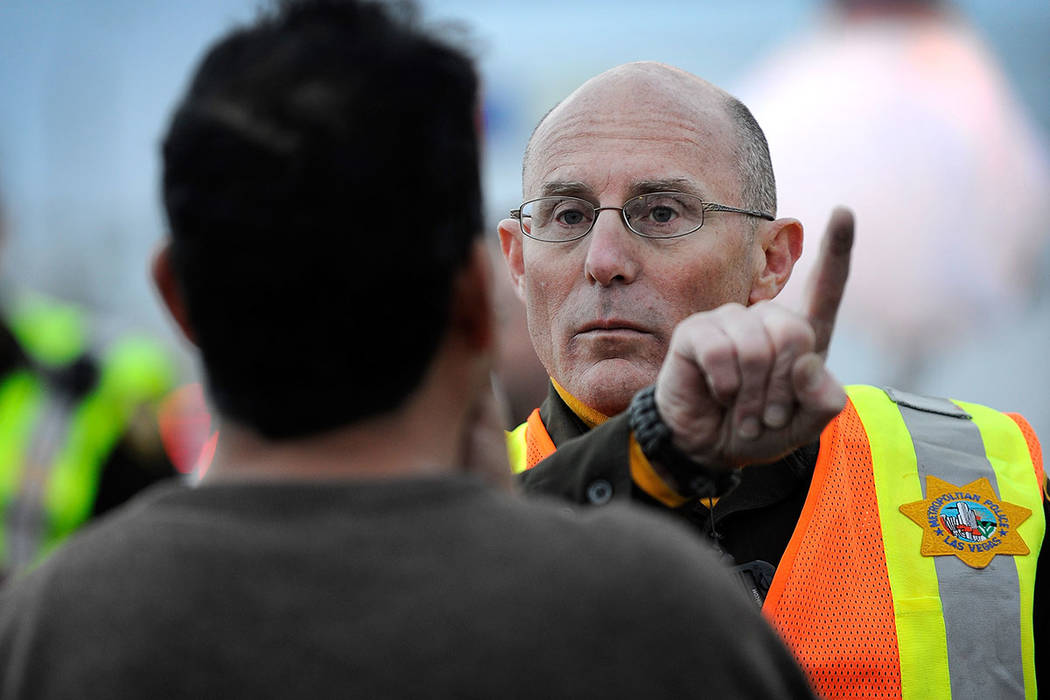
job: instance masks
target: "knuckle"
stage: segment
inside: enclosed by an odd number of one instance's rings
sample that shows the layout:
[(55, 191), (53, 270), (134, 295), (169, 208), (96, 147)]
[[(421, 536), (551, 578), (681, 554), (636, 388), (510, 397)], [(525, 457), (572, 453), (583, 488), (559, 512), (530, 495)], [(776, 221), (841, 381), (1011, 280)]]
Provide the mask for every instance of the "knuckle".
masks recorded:
[(814, 347), (816, 340), (816, 334), (810, 322), (797, 314), (785, 311), (765, 318), (766, 331), (778, 353), (785, 352), (797, 355), (808, 351)]
[(775, 403), (780, 405), (789, 411), (795, 402), (795, 395), (789, 379), (785, 377), (782, 377), (777, 380), (770, 382), (766, 389), (767, 403)]
[(705, 337), (698, 344), (696, 350), (698, 360), (703, 367), (717, 367), (730, 366), (735, 363), (735, 349), (729, 338), (720, 334)]
[(715, 396), (721, 400), (726, 400), (734, 396), (740, 388), (740, 382), (739, 378), (735, 373), (725, 372), (722, 372), (709, 375), (709, 381), (712, 392)]
[(764, 374), (772, 363), (773, 357), (772, 349), (762, 344), (756, 344), (738, 348), (738, 362), (742, 372), (746, 375)]
[(700, 347), (710, 338), (719, 334), (715, 329), (718, 325), (712, 320), (710, 312), (700, 312), (687, 317), (678, 323), (672, 330), (670, 341), (671, 346), (687, 343)]

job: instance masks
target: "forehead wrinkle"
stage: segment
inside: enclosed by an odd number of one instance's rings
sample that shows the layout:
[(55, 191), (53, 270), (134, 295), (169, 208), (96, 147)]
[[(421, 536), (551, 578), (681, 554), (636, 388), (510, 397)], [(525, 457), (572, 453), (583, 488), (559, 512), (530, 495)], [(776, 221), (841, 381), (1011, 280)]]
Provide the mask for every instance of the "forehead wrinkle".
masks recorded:
[[(549, 146), (541, 142), (533, 154), (524, 185), (528, 189), (542, 188), (545, 194), (549, 188), (547, 183), (573, 183), (578, 190), (594, 194), (603, 188), (603, 183), (593, 182), (583, 183), (575, 174), (573, 166), (578, 163), (579, 142), (605, 141), (605, 148), (629, 153), (639, 147), (654, 143), (665, 144), (676, 149), (694, 149), (697, 153), (697, 165), (707, 162), (725, 160), (727, 155), (715, 144), (710, 143), (710, 137), (706, 140), (695, 131), (681, 137), (669, 136), (666, 130), (654, 129), (643, 133), (623, 128), (587, 130), (552, 140)], [(638, 182), (631, 187), (632, 192), (640, 194), (643, 190), (656, 191), (646, 183), (677, 183), (678, 186), (660, 188), (686, 191), (704, 197), (706, 194), (694, 177), (683, 177), (678, 173), (639, 173)], [(556, 194), (569, 193), (557, 190)], [(732, 161), (726, 160), (727, 167)]]
[(541, 147), (548, 142), (553, 142), (546, 149), (556, 148), (556, 144), (567, 143), (580, 139), (600, 139), (643, 142), (673, 140), (701, 146), (706, 142), (715, 142), (719, 136), (713, 126), (718, 120), (711, 115), (699, 112), (691, 115), (675, 114), (668, 110), (654, 110), (652, 115), (616, 114), (604, 113), (599, 109), (594, 112), (583, 112), (571, 113), (558, 119), (550, 119), (536, 135), (535, 146)]
[(549, 162), (574, 150), (578, 142), (603, 143), (619, 142), (618, 146), (630, 148), (630, 144), (673, 143), (676, 147), (695, 148), (701, 150), (727, 151), (726, 140), (720, 121), (707, 114), (679, 115), (662, 112), (648, 118), (630, 116), (614, 119), (613, 115), (581, 113), (571, 114), (548, 120), (537, 134), (532, 145), (527, 170), (531, 170), (545, 162)]
[(526, 170), (527, 176), (535, 177), (537, 172), (550, 169), (560, 161), (572, 162), (578, 150), (578, 143), (600, 142), (610, 149), (618, 148), (626, 152), (632, 150), (632, 144), (640, 146), (651, 143), (673, 143), (675, 148), (694, 148), (703, 151), (713, 140), (712, 133), (700, 134), (695, 130), (684, 131), (679, 135), (669, 135), (670, 129), (650, 124), (645, 131), (620, 125), (614, 127), (598, 125), (594, 128), (572, 132), (565, 135), (551, 135), (548, 139), (545, 135), (537, 140)]

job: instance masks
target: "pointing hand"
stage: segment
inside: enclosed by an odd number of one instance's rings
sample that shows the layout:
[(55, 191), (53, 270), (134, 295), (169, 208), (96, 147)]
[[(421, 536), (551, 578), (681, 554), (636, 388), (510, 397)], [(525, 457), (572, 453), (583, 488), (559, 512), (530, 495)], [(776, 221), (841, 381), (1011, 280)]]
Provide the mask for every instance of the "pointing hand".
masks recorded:
[(663, 420), (672, 430), (674, 444), (693, 460), (708, 466), (734, 467), (773, 461), (818, 438), (825, 425), (844, 408), (846, 398), (843, 388), (828, 371), (824, 363), (848, 273), (854, 230), (853, 215), (840, 207), (831, 216), (816, 267), (808, 281), (803, 310), (797, 313), (766, 300), (747, 307), (733, 303), (688, 317), (676, 327), (656, 384), (655, 401)]

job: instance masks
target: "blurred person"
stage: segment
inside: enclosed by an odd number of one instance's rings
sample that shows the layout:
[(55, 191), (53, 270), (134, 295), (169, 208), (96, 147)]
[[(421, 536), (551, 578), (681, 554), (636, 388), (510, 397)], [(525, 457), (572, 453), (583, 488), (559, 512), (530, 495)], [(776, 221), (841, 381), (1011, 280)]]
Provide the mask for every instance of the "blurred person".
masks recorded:
[(785, 285), (802, 250), (803, 227), (796, 218), (777, 218), (776, 188), (766, 140), (747, 107), (714, 85), (669, 65), (638, 63), (616, 67), (584, 83), (542, 119), (527, 145), (523, 165), (523, 204), (498, 225), (506, 263), (527, 311), (530, 336), (552, 382), (548, 397), (508, 439), (510, 456), (527, 493), (556, 495), (575, 503), (601, 505), (628, 499), (673, 513), (714, 542), (796, 655), (818, 693), (833, 697), (1032, 697), (1038, 670), (1047, 678), (1047, 557), (1040, 555), (1049, 503), (1040, 492), (1046, 482), (1039, 443), (1023, 418), (976, 405), (863, 386), (841, 387), (824, 363), (849, 269), (854, 223), (848, 210), (834, 211), (798, 314), (772, 301)]
[[(830, 3), (821, 26), (795, 37), (766, 58), (741, 81), (737, 92), (763, 124), (775, 162), (781, 204), (804, 221), (824, 217), (838, 201), (848, 201), (871, 235), (860, 237), (849, 294), (843, 303), (832, 366), (839, 376), (899, 386), (931, 387), (930, 376), (971, 340), (986, 346), (985, 363), (1013, 366), (1015, 376), (1031, 382), (1026, 370), (1037, 371), (1042, 359), (1033, 357), (1017, 372), (1022, 350), (987, 341), (1004, 333), (1004, 326), (1021, 323), (1039, 288), (1050, 289), (1037, 264), (1050, 243), (1050, 153), (1045, 140), (985, 43), (948, 2), (940, 0), (838, 0)], [(1050, 410), (1044, 391), (1029, 401), (1025, 385), (1012, 381), (1014, 399)], [(981, 386), (965, 373), (955, 374), (955, 391), (975, 391)], [(795, 304), (805, 291), (795, 282), (784, 290), (784, 300)], [(806, 273), (813, 261), (803, 256), (798, 271)]]
[(778, 640), (702, 543), (667, 522), (623, 509), (577, 517), (560, 505), (514, 499), (501, 431), (487, 408), (494, 336), (488, 255), (483, 244), (474, 65), (461, 51), (415, 27), (409, 6), (315, 0), (288, 3), (224, 37), (207, 52), (175, 114), (164, 142), (164, 195), (172, 238), (154, 261), (154, 279), (173, 318), (197, 346), (222, 435), (214, 461), (196, 489), (179, 483), (155, 489), (76, 538), (0, 597), (0, 693), (4, 698), (129, 697), (684, 697), (698, 692), (718, 697), (811, 697), (803, 678)]
[[(174, 368), (164, 349), (150, 338), (134, 333), (111, 334), (101, 329), (101, 324), (75, 305), (23, 290), (5, 290), (0, 317), (0, 562), (0, 582), (32, 564), (90, 519), (119, 505), (144, 488), (176, 474), (160, 441), (155, 417), (158, 403), (173, 384)], [(4, 235), (0, 220), (0, 246)]]
[(494, 302), (497, 325), (497, 345), (496, 362), (494, 374), (497, 393), (506, 414), (504, 428), (512, 428), (522, 422), (543, 399), (547, 392), (548, 378), (533, 349), (529, 338), (524, 306), (519, 298), (502, 261), (502, 256), (497, 239), (488, 239), (494, 243), (488, 245), (495, 268), (493, 272)]

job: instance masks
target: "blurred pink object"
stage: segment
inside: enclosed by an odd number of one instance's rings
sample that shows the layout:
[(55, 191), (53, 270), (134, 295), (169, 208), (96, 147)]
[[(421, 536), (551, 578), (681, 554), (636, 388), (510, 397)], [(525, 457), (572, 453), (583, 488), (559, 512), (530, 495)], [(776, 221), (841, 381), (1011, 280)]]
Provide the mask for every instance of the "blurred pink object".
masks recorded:
[(1045, 144), (981, 41), (962, 21), (938, 9), (903, 11), (895, 5), (836, 16), (813, 34), (798, 39), (770, 57), (736, 92), (751, 108), (768, 137), (780, 198), (778, 215), (800, 218), (806, 227), (806, 251), (781, 299), (796, 305), (832, 206), (845, 203), (856, 211), (858, 230), (850, 281), (840, 314), (840, 328), (873, 347), (892, 367), (885, 376), (866, 379), (907, 385), (937, 353), (988, 325), (1000, 312), (1019, 310), (1033, 297), (1039, 256), (1050, 234), (1050, 167)]
[(184, 385), (173, 391), (162, 401), (158, 411), (158, 421), (162, 442), (168, 456), (179, 472), (193, 475), (194, 480), (199, 480), (210, 466), (217, 445), (218, 431), (212, 429), (212, 417), (199, 382)]

